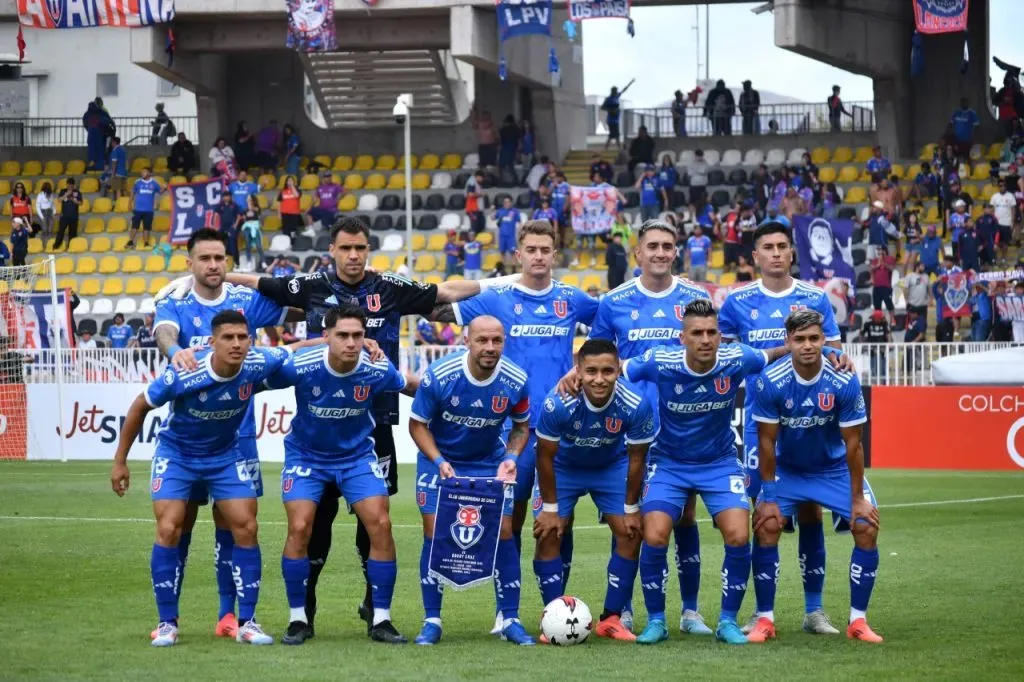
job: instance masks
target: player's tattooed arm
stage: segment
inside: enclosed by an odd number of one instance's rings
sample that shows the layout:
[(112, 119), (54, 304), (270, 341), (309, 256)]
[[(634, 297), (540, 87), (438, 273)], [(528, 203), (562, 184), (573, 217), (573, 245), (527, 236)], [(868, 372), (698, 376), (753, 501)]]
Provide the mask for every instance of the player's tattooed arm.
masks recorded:
[(514, 422), (509, 435), (505, 451), (518, 457), (522, 452), (529, 438), (529, 422), (524, 420)]
[(829, 354), (828, 358), (833, 367), (839, 371), (851, 373), (855, 373), (856, 369), (855, 365), (849, 355), (842, 351), (842, 343), (838, 340), (826, 342), (826, 346), (841, 350), (840, 354)]
[(155, 327), (153, 334), (158, 348), (163, 355), (171, 360), (172, 365), (179, 370), (192, 371), (198, 367), (192, 348), (181, 348), (178, 344), (178, 329), (171, 325), (166, 324)]
[(454, 323), (457, 321), (455, 316), (453, 304), (449, 303), (442, 303), (434, 307), (429, 317), (430, 321), (441, 322)]

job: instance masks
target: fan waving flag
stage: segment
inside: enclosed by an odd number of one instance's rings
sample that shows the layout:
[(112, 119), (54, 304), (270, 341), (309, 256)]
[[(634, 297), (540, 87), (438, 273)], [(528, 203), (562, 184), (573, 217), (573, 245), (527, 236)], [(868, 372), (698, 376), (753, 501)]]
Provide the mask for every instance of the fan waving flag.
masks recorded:
[(962, 32), (967, 30), (969, 0), (912, 0), (917, 31), (924, 34), (936, 34)]
[(494, 479), (457, 477), (440, 480), (437, 507), (429, 559), (429, 575), (457, 590), (493, 580), (506, 487), (501, 481)]
[(507, 76), (507, 67), (504, 52), (504, 44), (508, 39), (531, 35), (549, 36), (549, 68), (554, 84), (559, 72), (558, 60), (552, 43), (550, 42), (553, 10), (553, 0), (496, 0), (496, 9), (499, 43), (499, 78), (504, 81)]
[(171, 22), (175, 16), (174, 0), (17, 0), (19, 20), (22, 25), (43, 29), (62, 29), (104, 26), (117, 27), (141, 27)]

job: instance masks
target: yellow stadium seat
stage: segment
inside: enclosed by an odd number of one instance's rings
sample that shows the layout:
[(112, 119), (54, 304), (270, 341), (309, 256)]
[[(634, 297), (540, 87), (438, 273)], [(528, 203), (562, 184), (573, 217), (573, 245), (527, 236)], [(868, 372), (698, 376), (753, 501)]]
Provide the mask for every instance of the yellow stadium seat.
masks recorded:
[(369, 190), (377, 190), (384, 189), (387, 183), (387, 181), (383, 175), (378, 173), (373, 173), (366, 180), (366, 184), (364, 185), (364, 189)]
[(970, 179), (980, 181), (982, 181), (990, 179), (991, 171), (989, 164), (985, 163), (976, 163), (973, 168)]
[(31, 239), (30, 237), (28, 244), (28, 254), (32, 255), (41, 253), (44, 251), (45, 245), (41, 239)]
[(98, 274), (105, 275), (114, 274), (118, 272), (120, 268), (120, 264), (118, 258), (115, 256), (105, 256), (100, 259), (98, 270)]
[(415, 261), (414, 271), (418, 273), (431, 272), (437, 270), (437, 263), (434, 255), (428, 253), (418, 255)]
[(391, 171), (397, 169), (397, 161), (394, 155), (390, 154), (382, 154), (377, 160), (375, 166), (375, 170), (382, 171)]
[(420, 161), (418, 167), (421, 170), (435, 170), (439, 168), (440, 164), (440, 158), (435, 154), (425, 154)]
[(64, 165), (61, 161), (51, 160), (45, 163), (43, 170), (43, 174), (49, 176), (61, 176), (64, 172)]
[(76, 278), (72, 277), (63, 277), (57, 281), (57, 288), (60, 290), (70, 289), (75, 290), (77, 289), (77, 282)]
[[(420, 162), (418, 157), (414, 154), (409, 157), (411, 161), (411, 169), (414, 170), (418, 169)], [(405, 159), (407, 158), (403, 155), (397, 159), (396, 169), (404, 171), (405, 167)]]
[(389, 178), (387, 184), (387, 189), (397, 190), (401, 190), (405, 189), (405, 177), (403, 173), (394, 173)]
[(167, 188), (167, 182), (162, 176), (156, 175), (152, 175), (151, 179), (155, 180), (160, 187), (161, 191), (165, 191)]
[(115, 238), (113, 246), (113, 252), (125, 252), (130, 250), (128, 247), (128, 242), (129, 238), (128, 235), (123, 235)]
[(84, 234), (101, 234), (105, 232), (106, 226), (102, 218), (89, 217), (86, 221), (84, 228)]
[(188, 183), (188, 179), (184, 176), (178, 175), (172, 175), (169, 180), (169, 184), (174, 185), (184, 184)]
[(820, 166), (829, 162), (831, 155), (829, 148), (824, 147), (816, 147), (811, 152), (811, 160), (813, 164)]
[(38, 292), (46, 292), (50, 291), (50, 282), (48, 277), (44, 278), (37, 279), (33, 286), (33, 291)]
[(972, 208), (970, 214), (972, 219), (976, 220), (982, 216), (984, 212), (984, 206), (980, 203), (976, 203)]
[(494, 244), (494, 237), (493, 233), (489, 232), (483, 232), (478, 234), (476, 238), (480, 243), (482, 247), (486, 248)]
[(494, 269), (501, 260), (500, 254), (492, 252), (485, 254), (482, 264), (482, 271), (487, 272)]
[(332, 166), (332, 170), (342, 172), (347, 172), (352, 170), (354, 163), (352, 157), (346, 155), (342, 155), (335, 158)]
[[(128, 197), (118, 197), (115, 203), (114, 208), (114, 213), (127, 213), (131, 211), (131, 199)], [(169, 197), (167, 197), (169, 201)]]
[(320, 166), (329, 168), (332, 163), (331, 157), (324, 155), (316, 155), (313, 160), (315, 162)]
[(364, 179), (362, 175), (354, 173), (351, 173), (346, 176), (343, 185), (346, 190), (353, 191), (363, 189), (364, 185)]
[(462, 157), (458, 154), (451, 153), (444, 156), (440, 167), (443, 170), (457, 170), (462, 168)]
[(338, 210), (344, 212), (354, 211), (357, 207), (357, 199), (355, 195), (351, 194), (347, 194), (342, 197), (338, 204)]
[(429, 236), (426, 249), (429, 251), (443, 251), (447, 242), (447, 235), (442, 233), (432, 234)]
[(379, 272), (387, 271), (391, 269), (391, 260), (389, 256), (382, 254), (373, 255), (370, 266)]
[(369, 155), (360, 155), (355, 160), (353, 168), (356, 171), (367, 171), (372, 170), (375, 164), (374, 156)]
[(76, 237), (70, 240), (70, 244), (68, 247), (68, 253), (71, 254), (86, 253), (89, 249), (89, 244), (87, 239), (83, 237)]
[(832, 157), (832, 163), (840, 164), (852, 162), (853, 158), (853, 151), (848, 147), (838, 147), (835, 151)]
[(307, 174), (301, 178), (299, 187), (302, 191), (311, 191), (317, 189), (319, 186), (319, 176), (315, 174)]
[(965, 184), (962, 188), (964, 193), (965, 193), (973, 199), (977, 199), (979, 194), (978, 187), (973, 184)]
[[(167, 271), (166, 262), (163, 256), (155, 255), (151, 255), (146, 258), (143, 271), (146, 273), (153, 274)], [(126, 263), (130, 259), (136, 257), (130, 256), (125, 259)], [(124, 269), (126, 273), (130, 271)]]
[(569, 273), (559, 279), (563, 284), (579, 288), (580, 286), (580, 280), (579, 276), (573, 273)]
[(110, 238), (106, 236), (100, 236), (92, 238), (89, 249), (92, 252), (101, 254), (109, 252), (112, 250), (112, 243)]
[(34, 160), (26, 161), (21, 170), (21, 174), (27, 176), (37, 176), (42, 175), (42, 165), (40, 161)]
[(971, 148), (969, 154), (969, 159), (976, 161), (980, 160), (983, 156), (986, 150), (984, 146), (980, 144), (974, 144)]
[(257, 183), (261, 191), (271, 190), (276, 187), (277, 179), (273, 174), (262, 174), (257, 178)]
[(107, 223), (107, 233), (118, 234), (127, 232), (128, 228), (127, 220), (123, 217), (119, 216), (113, 216)]
[(859, 204), (867, 201), (868, 197), (864, 188), (860, 187), (852, 187), (847, 192), (844, 198), (844, 203), (849, 204)]
[(856, 149), (854, 160), (855, 163), (866, 163), (873, 155), (873, 151), (872, 147), (866, 146), (861, 146)]
[(192, 177), (192, 182), (203, 182), (209, 179), (208, 175), (202, 174), (197, 174)]
[(141, 277), (132, 277), (127, 279), (124, 291), (125, 295), (134, 296), (139, 296), (146, 293), (147, 286), (145, 278)]
[(585, 270), (589, 269), (593, 266), (591, 253), (588, 251), (582, 251), (578, 256), (578, 263), (571, 267), (575, 270)]
[(826, 166), (819, 169), (818, 178), (821, 183), (835, 183), (837, 176), (837, 174), (834, 168)]
[(720, 278), (718, 283), (722, 286), (727, 286), (736, 283), (736, 274), (733, 272), (729, 272), (727, 273), (723, 273)]
[(312, 206), (313, 201), (313, 197), (309, 194), (305, 194), (300, 197), (300, 210), (303, 212), (307, 212)]
[(934, 155), (936, 147), (936, 143), (929, 143), (923, 147), (922, 151), (918, 158), (921, 161), (927, 161), (929, 162), (933, 160)]
[(96, 278), (85, 278), (80, 283), (80, 287), (78, 293), (81, 297), (90, 297), (99, 295), (101, 290), (101, 280)]
[(905, 170), (902, 164), (892, 164), (891, 169), (890, 175), (894, 175), (899, 178), (903, 178), (905, 175)]
[(595, 286), (599, 290), (603, 288), (601, 276), (592, 274), (584, 276), (580, 288), (586, 291)]
[(69, 275), (74, 272), (75, 262), (73, 258), (67, 257), (62, 257), (57, 259), (56, 258), (55, 269), (57, 275)]
[(981, 191), (981, 198), (984, 202), (988, 202), (994, 194), (998, 193), (998, 188), (991, 184), (986, 184)]
[(0, 196), (7, 195), (11, 193), (11, 184), (9, 180), (4, 179), (0, 181)]
[(440, 275), (432, 274), (425, 277), (424, 282), (427, 284), (439, 285), (443, 281)]
[(933, 204), (929, 208), (924, 220), (925, 223), (935, 223), (941, 221), (942, 217), (939, 211), (938, 206)]
[(79, 190), (84, 194), (91, 194), (99, 191), (99, 183), (97, 177), (83, 177), (79, 185)]
[(429, 189), (431, 181), (430, 175), (426, 173), (415, 173), (412, 178), (412, 189), (417, 190), (425, 190)]
[(719, 278), (717, 273), (713, 272), (708, 272), (706, 275), (708, 282), (712, 283), (717, 284)]
[(65, 173), (69, 175), (83, 175), (86, 171), (86, 165), (84, 161), (80, 160), (73, 160), (68, 162), (65, 169)]
[(18, 182), (20, 182), (24, 185), (26, 192), (31, 194), (33, 191), (33, 181), (23, 176), (18, 178)]
[(76, 261), (75, 272), (76, 274), (87, 275), (95, 273), (97, 268), (97, 264), (95, 258), (88, 256), (83, 256)]
[(168, 171), (167, 157), (161, 156), (154, 159), (154, 164), (152, 169), (154, 173), (164, 173)]
[[(268, 207), (268, 201), (265, 195), (261, 194), (257, 194), (256, 197), (257, 204), (261, 210), (266, 210)], [(301, 198), (300, 201), (301, 204)]]
[[(156, 215), (154, 218), (154, 231), (157, 233), (164, 233), (168, 232), (170, 227), (170, 217), (167, 215)], [(167, 234), (165, 234), (161, 239), (163, 241)]]
[(838, 182), (843, 184), (856, 182), (858, 180), (861, 170), (854, 166), (843, 166), (839, 173)]
[(147, 293), (154, 296), (165, 286), (170, 282), (169, 278), (161, 276), (158, 276), (151, 279), (149, 282)]
[(985, 159), (991, 161), (996, 161), (1000, 160), (1002, 153), (1002, 143), (992, 143), (989, 147), (985, 155)]
[[(82, 214), (91, 212), (91, 201), (87, 198), (83, 198), (82, 203), (79, 208), (79, 212)], [(58, 203), (58, 207), (61, 205)]]
[[(142, 257), (137, 255), (132, 254), (132, 255), (125, 256), (121, 264), (121, 271), (126, 274), (133, 274), (141, 272), (143, 267)], [(157, 256), (150, 256), (150, 258), (160, 258)]]
[(717, 269), (724, 267), (724, 252), (720, 250), (714, 249), (711, 254), (710, 267)]
[(169, 212), (171, 209), (171, 200), (170, 195), (166, 194), (161, 195), (158, 207), (158, 210), (162, 212)]
[(144, 168), (152, 168), (152, 163), (148, 157), (138, 156), (132, 159), (130, 165), (130, 172), (135, 173), (141, 173)]
[(101, 291), (102, 295), (110, 297), (115, 296), (121, 296), (124, 292), (124, 288), (123, 281), (118, 277), (110, 277), (105, 280)]
[(98, 214), (104, 214), (109, 213), (113, 210), (113, 205), (109, 198), (105, 197), (97, 197), (92, 208), (92, 212)]
[(281, 229), (281, 220), (278, 214), (274, 213), (267, 216), (264, 221), (263, 226), (263, 231), (277, 231)]
[(8, 177), (16, 177), (20, 175), (21, 171), (21, 166), (19, 162), (10, 160), (4, 162), (0, 167), (0, 175)]
[(873, 181), (872, 175), (868, 172), (866, 168), (862, 168), (860, 172), (857, 182), (869, 183)]
[(0, 235), (10, 235), (11, 231), (11, 221), (7, 219), (2, 219), (0, 222)]
[(412, 247), (413, 251), (421, 251), (426, 249), (426, 238), (423, 234), (417, 233), (412, 234)]

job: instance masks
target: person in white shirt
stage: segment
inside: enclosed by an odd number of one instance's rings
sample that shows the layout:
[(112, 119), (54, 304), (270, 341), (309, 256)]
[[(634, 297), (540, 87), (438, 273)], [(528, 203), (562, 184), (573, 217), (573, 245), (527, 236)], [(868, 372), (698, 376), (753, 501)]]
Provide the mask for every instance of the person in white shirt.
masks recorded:
[(999, 257), (1002, 262), (1006, 261), (1009, 244), (1012, 239), (1013, 228), (1016, 205), (1016, 198), (1009, 190), (1004, 179), (1000, 184), (1000, 191), (991, 197), (990, 203), (994, 208), (994, 213), (998, 226), (998, 243)]
[(538, 192), (540, 184), (549, 171), (549, 160), (547, 156), (542, 156), (539, 162), (532, 167), (528, 173), (526, 179), (526, 183), (534, 195)]
[(77, 344), (77, 349), (96, 349), (98, 346), (90, 331), (86, 330), (81, 332), (79, 340)]
[(35, 202), (36, 210), (41, 222), (43, 239), (44, 243), (53, 234), (54, 214), (55, 216), (52, 185), (48, 182), (44, 182), (38, 195)]

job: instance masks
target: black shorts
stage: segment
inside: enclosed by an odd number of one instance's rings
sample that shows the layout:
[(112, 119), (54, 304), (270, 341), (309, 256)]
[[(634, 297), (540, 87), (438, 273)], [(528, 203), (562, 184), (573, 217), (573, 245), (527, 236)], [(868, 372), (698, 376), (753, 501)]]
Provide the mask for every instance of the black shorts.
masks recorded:
[(1013, 230), (1012, 226), (999, 225), (997, 229), (998, 245), (1005, 247), (1011, 244)]
[(613, 123), (608, 121), (607, 125), (608, 129), (608, 140), (620, 140), (620, 126), (618, 122)]
[(152, 231), (154, 216), (154, 212), (147, 212), (135, 211), (132, 216), (131, 223), (131, 230), (139, 230), (140, 224), (144, 231), (148, 233)]
[(724, 242), (724, 263), (727, 265), (733, 265), (738, 264), (738, 257), (741, 252), (741, 245), (737, 243)]
[(894, 311), (894, 305), (892, 297), (893, 291), (891, 287), (874, 286), (872, 290), (873, 306), (874, 310), (881, 310), (884, 304), (886, 308), (890, 313)]

